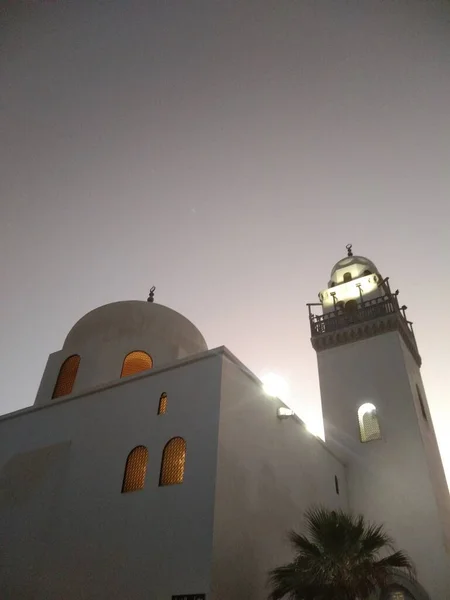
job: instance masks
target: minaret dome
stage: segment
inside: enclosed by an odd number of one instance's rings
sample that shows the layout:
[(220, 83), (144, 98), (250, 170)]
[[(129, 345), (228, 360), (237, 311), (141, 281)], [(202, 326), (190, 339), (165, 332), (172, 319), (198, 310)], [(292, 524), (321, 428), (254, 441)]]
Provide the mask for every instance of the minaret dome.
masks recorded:
[(351, 244), (347, 244), (347, 256), (339, 260), (333, 267), (328, 284), (328, 288), (319, 293), (319, 297), (324, 313), (340, 309), (353, 307), (357, 303), (373, 299), (378, 297), (384, 295), (385, 291), (382, 286), (383, 280), (379, 273), (377, 268), (373, 262), (366, 257), (353, 255)]
[(331, 272), (330, 279), (328, 286), (333, 287), (347, 281), (356, 279), (373, 274), (378, 274), (378, 269), (372, 261), (365, 257), (352, 255), (339, 260), (334, 266)]

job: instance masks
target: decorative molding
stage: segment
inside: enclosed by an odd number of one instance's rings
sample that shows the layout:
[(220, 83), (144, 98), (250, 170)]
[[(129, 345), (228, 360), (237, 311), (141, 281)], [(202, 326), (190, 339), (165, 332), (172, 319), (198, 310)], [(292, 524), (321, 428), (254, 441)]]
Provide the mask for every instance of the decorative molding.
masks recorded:
[(333, 331), (327, 332), (311, 337), (312, 346), (318, 352), (342, 345), (359, 341), (394, 331), (398, 331), (419, 367), (422, 363), (417, 347), (413, 333), (411, 332), (400, 314), (395, 312), (366, 322), (361, 322), (349, 323), (346, 327)]

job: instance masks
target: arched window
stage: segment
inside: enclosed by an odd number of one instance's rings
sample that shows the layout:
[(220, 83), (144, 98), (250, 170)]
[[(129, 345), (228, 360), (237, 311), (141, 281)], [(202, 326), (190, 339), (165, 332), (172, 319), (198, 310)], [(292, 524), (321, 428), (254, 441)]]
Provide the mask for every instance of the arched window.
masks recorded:
[(178, 484), (182, 484), (184, 477), (184, 473), (186, 454), (186, 443), (184, 439), (179, 437), (174, 437), (166, 445), (163, 451), (159, 486), (164, 486)]
[(121, 377), (129, 376), (152, 368), (153, 362), (151, 356), (145, 352), (141, 351), (133, 351), (126, 356), (124, 360), (121, 373)]
[(369, 270), (365, 270), (363, 273), (363, 276), (368, 276), (372, 274), (373, 273)]
[(158, 415), (161, 415), (166, 413), (167, 407), (167, 395), (165, 392), (161, 394), (159, 402), (158, 411)]
[(64, 396), (69, 395), (72, 391), (81, 359), (79, 355), (72, 355), (65, 360), (60, 369), (53, 393), (52, 398), (58, 398)]
[(348, 282), (352, 280), (352, 276), (350, 272), (345, 272), (343, 276), (343, 280), (344, 282)]
[(360, 433), (360, 438), (361, 442), (367, 442), (381, 439), (381, 432), (376, 408), (373, 404), (367, 403), (360, 406), (358, 410), (358, 417)]
[(428, 421), (427, 413), (426, 412), (425, 407), (421, 394), (420, 390), (418, 385), (416, 385), (417, 394), (421, 410), (422, 415), (425, 421)]
[(136, 446), (129, 454), (127, 458), (122, 487), (122, 493), (126, 493), (140, 490), (144, 488), (146, 473), (148, 458), (148, 449), (144, 446)]
[(358, 309), (358, 304), (356, 300), (354, 299), (350, 299), (352, 300), (348, 300), (345, 304), (345, 312), (349, 315), (353, 315)]

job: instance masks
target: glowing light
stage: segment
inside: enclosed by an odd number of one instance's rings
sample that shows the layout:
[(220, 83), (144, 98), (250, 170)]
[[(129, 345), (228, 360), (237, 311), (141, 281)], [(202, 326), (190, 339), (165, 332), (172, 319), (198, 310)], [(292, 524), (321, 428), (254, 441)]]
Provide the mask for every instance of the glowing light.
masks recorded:
[(309, 419), (305, 424), (307, 430), (313, 435), (322, 439), (324, 439), (323, 427), (323, 423), (321, 422), (322, 421)]
[(289, 408), (285, 407), (279, 407), (277, 413), (279, 418), (282, 419), (287, 418), (294, 415), (295, 414), (293, 410)]
[(358, 410), (358, 415), (361, 417), (367, 413), (370, 413), (376, 411), (376, 407), (372, 404), (370, 403), (366, 403), (362, 405), (361, 405)]
[(318, 416), (309, 414), (303, 421), (307, 430), (314, 436), (319, 437), (323, 440), (325, 439), (323, 428), (323, 420)]
[(324, 307), (333, 307), (335, 302), (346, 302), (352, 299), (358, 300), (361, 295), (365, 296), (373, 293), (379, 286), (380, 281), (377, 275), (368, 275), (370, 276), (360, 277), (348, 282), (341, 283), (331, 288), (322, 291), (319, 295)]
[(289, 392), (289, 387), (286, 381), (280, 376), (274, 373), (267, 373), (261, 378), (263, 385), (263, 389), (266, 394), (270, 396), (275, 397), (282, 399), (286, 398)]

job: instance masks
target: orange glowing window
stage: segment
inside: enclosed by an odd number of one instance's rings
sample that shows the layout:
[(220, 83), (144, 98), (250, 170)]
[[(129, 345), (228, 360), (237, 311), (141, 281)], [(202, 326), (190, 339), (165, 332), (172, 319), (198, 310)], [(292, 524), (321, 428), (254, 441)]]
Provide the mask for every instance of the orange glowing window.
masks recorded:
[(72, 391), (81, 359), (79, 355), (72, 355), (65, 360), (60, 369), (53, 393), (52, 398), (58, 398), (70, 394)]
[(144, 446), (137, 446), (129, 453), (126, 463), (121, 493), (126, 493), (144, 489), (144, 487), (148, 460), (148, 449)]
[(186, 443), (184, 439), (179, 437), (175, 437), (168, 442), (165, 447), (163, 453), (159, 486), (165, 486), (183, 483), (186, 454)]
[(152, 368), (153, 364), (152, 357), (145, 352), (141, 351), (133, 351), (126, 356), (124, 360), (121, 373), (121, 377), (129, 376)]
[(161, 394), (159, 402), (158, 411), (158, 415), (161, 415), (166, 413), (167, 407), (167, 395), (165, 392)]

